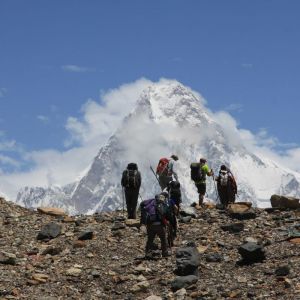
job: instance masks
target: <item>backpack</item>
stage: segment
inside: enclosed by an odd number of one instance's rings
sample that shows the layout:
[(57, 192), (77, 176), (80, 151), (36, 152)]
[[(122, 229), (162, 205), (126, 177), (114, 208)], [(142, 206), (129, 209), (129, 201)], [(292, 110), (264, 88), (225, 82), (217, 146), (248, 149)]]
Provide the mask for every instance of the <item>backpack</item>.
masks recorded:
[(193, 163), (190, 165), (191, 173), (191, 179), (196, 182), (202, 181), (205, 180), (205, 175), (203, 171), (202, 170), (202, 165), (199, 163)]
[(220, 172), (219, 175), (219, 179), (220, 185), (224, 187), (228, 185), (229, 177), (228, 172)]
[(124, 170), (122, 177), (122, 186), (128, 188), (138, 188), (140, 184), (138, 176), (138, 168), (136, 163), (129, 163), (126, 170)]
[(159, 175), (167, 175), (168, 173), (168, 169), (169, 159), (167, 158), (161, 158), (159, 161), (159, 162), (157, 166), (156, 173)]
[(181, 196), (180, 183), (177, 181), (171, 181), (169, 184), (168, 191), (169, 189), (170, 198), (174, 200), (175, 201), (177, 206), (182, 202), (181, 200)]
[(160, 201), (156, 199), (148, 199), (150, 200), (146, 200), (142, 201), (140, 205), (141, 209), (141, 223), (145, 225), (148, 225), (154, 222), (161, 221), (163, 222), (167, 212), (167, 207), (164, 201)]

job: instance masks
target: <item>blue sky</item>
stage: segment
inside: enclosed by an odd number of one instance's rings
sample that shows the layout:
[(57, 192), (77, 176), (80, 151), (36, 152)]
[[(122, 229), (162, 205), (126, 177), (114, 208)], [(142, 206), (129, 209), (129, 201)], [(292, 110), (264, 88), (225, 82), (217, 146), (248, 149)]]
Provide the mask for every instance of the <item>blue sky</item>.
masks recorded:
[(104, 101), (100, 96), (127, 83), (137, 82), (141, 77), (157, 82), (161, 77), (175, 79), (201, 93), (212, 111), (228, 111), (237, 122), (240, 128), (245, 128), (265, 139), (275, 141), (271, 146), (278, 151), (298, 151), (300, 140), (298, 121), (300, 98), (300, 32), (300, 1), (258, 0), (218, 0), (195, 0), (181, 1), (177, 0), (79, 1), (0, 0), (0, 171), (5, 174), (33, 168), (32, 153), (38, 154), (50, 150), (66, 153), (84, 141), (77, 141), (77, 145), (70, 142), (69, 118), (84, 118), (87, 100)]

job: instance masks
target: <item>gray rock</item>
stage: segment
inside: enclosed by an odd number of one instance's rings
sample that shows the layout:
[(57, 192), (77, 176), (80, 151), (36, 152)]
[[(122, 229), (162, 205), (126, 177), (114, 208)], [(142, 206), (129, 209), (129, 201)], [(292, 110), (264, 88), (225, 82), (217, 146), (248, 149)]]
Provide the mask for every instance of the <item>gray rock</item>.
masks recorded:
[(209, 262), (221, 262), (223, 259), (222, 255), (218, 253), (213, 253), (211, 254), (207, 254), (205, 257), (206, 261)]
[(124, 229), (126, 227), (125, 224), (118, 221), (116, 221), (111, 228), (112, 231), (121, 230), (119, 229)]
[(265, 254), (264, 250), (262, 246), (255, 243), (248, 242), (239, 247), (238, 250), (239, 253), (242, 257), (242, 262), (246, 264), (249, 264), (257, 262), (262, 262), (265, 258)]
[(174, 279), (171, 283), (171, 286), (173, 291), (177, 291), (178, 290), (186, 287), (197, 282), (198, 281), (198, 277), (194, 275), (188, 275), (186, 276), (179, 276)]
[(93, 238), (94, 234), (95, 233), (91, 230), (86, 230), (86, 231), (82, 233), (78, 236), (78, 240), (91, 240)]
[(221, 226), (221, 229), (225, 231), (227, 231), (231, 233), (238, 233), (244, 230), (244, 224), (242, 223), (231, 223), (233, 224), (229, 224)]
[(55, 238), (61, 234), (61, 225), (54, 223), (47, 223), (38, 234), (37, 236), (37, 240), (42, 240), (51, 239)]
[(281, 266), (276, 269), (275, 272), (276, 276), (282, 277), (280, 276), (285, 276), (289, 275), (290, 271), (290, 267), (286, 265), (285, 266)]
[(234, 219), (243, 220), (255, 219), (257, 215), (256, 214), (254, 210), (253, 209), (249, 209), (249, 210), (244, 212), (230, 213), (229, 216)]

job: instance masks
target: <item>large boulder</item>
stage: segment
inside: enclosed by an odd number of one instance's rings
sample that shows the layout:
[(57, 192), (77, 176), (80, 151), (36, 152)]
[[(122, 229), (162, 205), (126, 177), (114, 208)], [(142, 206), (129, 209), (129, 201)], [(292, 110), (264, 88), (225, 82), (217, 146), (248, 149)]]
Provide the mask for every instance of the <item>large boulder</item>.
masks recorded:
[(61, 234), (61, 227), (59, 224), (53, 223), (47, 223), (38, 234), (37, 236), (37, 240), (49, 240), (55, 238)]
[(283, 196), (274, 194), (275, 195), (272, 195), (270, 200), (271, 202), (272, 207), (278, 208), (291, 209), (296, 209), (300, 208), (300, 199), (292, 197), (287, 196)]
[(187, 246), (189, 247), (184, 247), (177, 249), (176, 254), (176, 263), (177, 265), (176, 274), (180, 276), (195, 275), (199, 274), (198, 273), (198, 267), (200, 263), (200, 259), (198, 249), (194, 246)]
[(232, 214), (239, 213), (243, 213), (247, 211), (251, 208), (252, 204), (251, 202), (237, 202), (235, 203), (229, 204), (227, 208), (229, 213)]
[(239, 247), (238, 250), (239, 253), (242, 257), (242, 262), (248, 264), (250, 264), (258, 262), (262, 262), (265, 258), (265, 252), (262, 246), (252, 242), (247, 242)]
[(59, 208), (51, 207), (41, 207), (37, 208), (37, 211), (44, 214), (55, 216), (64, 216), (66, 215), (65, 211)]
[(245, 220), (252, 219), (256, 218), (256, 214), (252, 207), (252, 203), (250, 202), (235, 202), (237, 203), (230, 204), (228, 205), (227, 210), (228, 213), (230, 217), (236, 219), (241, 220)]

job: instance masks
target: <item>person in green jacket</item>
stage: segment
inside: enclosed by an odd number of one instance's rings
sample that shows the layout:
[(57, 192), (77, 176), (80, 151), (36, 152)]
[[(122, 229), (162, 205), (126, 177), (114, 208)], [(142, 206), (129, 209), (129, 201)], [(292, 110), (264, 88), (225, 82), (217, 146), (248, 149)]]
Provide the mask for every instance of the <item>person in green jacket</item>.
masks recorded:
[(205, 158), (200, 158), (199, 171), (200, 176), (198, 181), (195, 181), (195, 184), (197, 188), (199, 196), (199, 205), (203, 205), (203, 202), (206, 191), (206, 176), (212, 176), (214, 175), (213, 170), (208, 168), (207, 162)]

